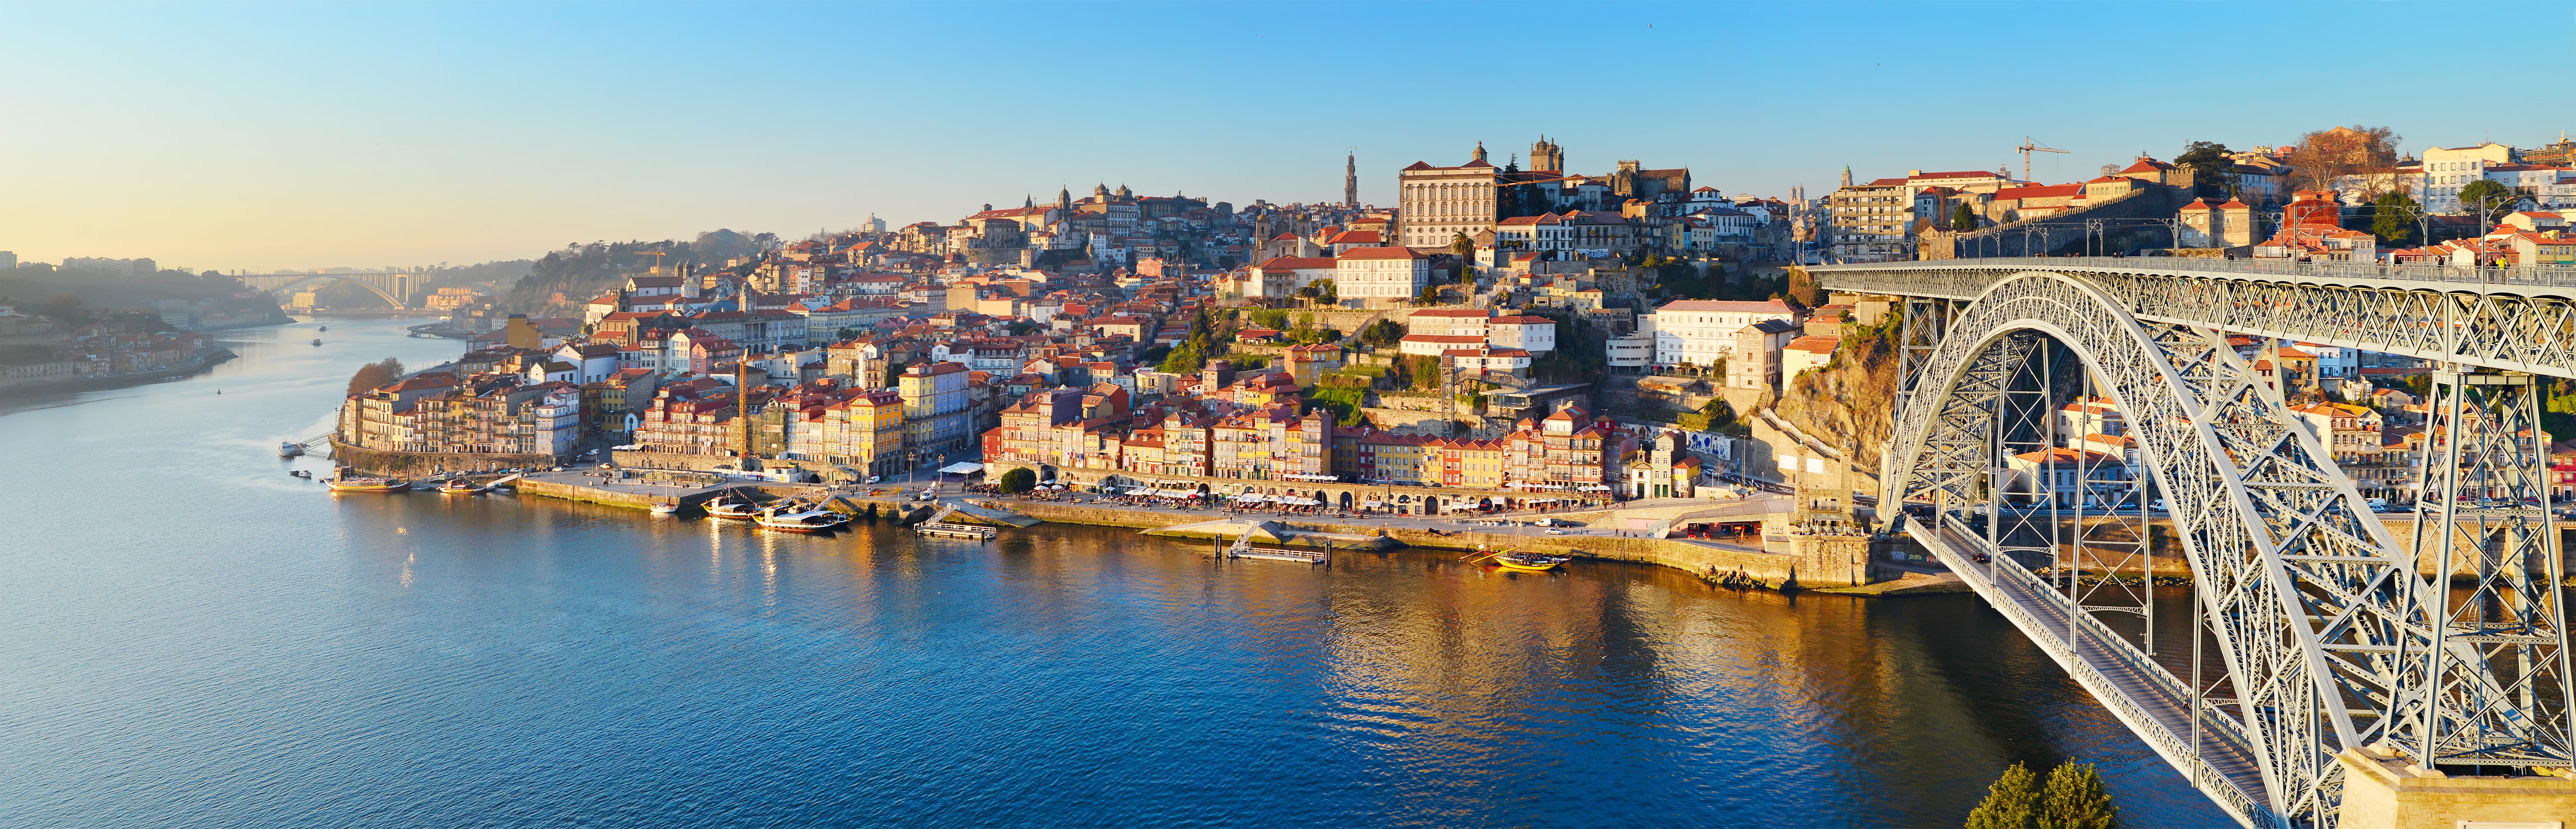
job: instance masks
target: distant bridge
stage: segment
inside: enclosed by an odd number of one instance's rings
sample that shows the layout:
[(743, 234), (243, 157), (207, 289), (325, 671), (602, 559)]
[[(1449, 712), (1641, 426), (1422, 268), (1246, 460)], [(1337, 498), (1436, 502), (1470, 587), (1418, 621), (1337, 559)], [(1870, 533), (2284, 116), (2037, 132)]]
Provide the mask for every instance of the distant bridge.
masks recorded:
[(242, 282), (253, 290), (282, 292), (290, 287), (316, 281), (333, 280), (356, 284), (369, 290), (398, 308), (411, 308), (411, 298), (421, 291), (424, 283), (423, 277), (415, 274), (396, 272), (354, 272), (348, 273), (273, 274), (239, 276)]
[[(2458, 268), (2171, 258), (1991, 258), (1813, 267), (1829, 289), (1903, 296), (1895, 441), (1883, 464), (1881, 514), (1955, 570), (2192, 783), (2245, 826), (2334, 827), (2340, 818), (2346, 751), (2390, 750), (2423, 768), (2571, 767), (2576, 726), (2558, 536), (2547, 517), (2546, 447), (2539, 445), (2540, 375), (2576, 378), (2576, 268)], [(2228, 333), (2319, 342), (2434, 360), (2414, 539), (2401, 544), (2369, 509), (2325, 442), (2290, 415), (2270, 370), (2258, 369), (2226, 343)], [(2083, 452), (2057, 461), (2056, 411), (2085, 395), (2112, 399), (2147, 475), (2099, 474)], [(2153, 601), (2143, 584), (2161, 545), (2194, 573), (2191, 675), (2179, 678), (2153, 658)], [(2150, 501), (2172, 518), (2171, 537), (2150, 535)], [(2013, 482), (2047, 475), (2037, 506)], [(2202, 642), (2212, 643), (2215, 679), (2200, 675)]]

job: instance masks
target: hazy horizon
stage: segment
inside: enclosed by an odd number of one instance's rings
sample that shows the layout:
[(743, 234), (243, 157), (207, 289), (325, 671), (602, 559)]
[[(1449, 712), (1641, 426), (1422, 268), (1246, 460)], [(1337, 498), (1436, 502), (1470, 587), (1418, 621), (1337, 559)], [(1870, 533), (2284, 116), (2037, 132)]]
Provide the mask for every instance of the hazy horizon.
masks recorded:
[[(2528, 147), (2560, 136), (2562, 105), (2464, 106), (2500, 84), (2497, 61), (2413, 58), (2386, 78), (2358, 57), (2303, 56), (2300, 32), (2405, 31), (2439, 21), (2520, 20), (2511, 63), (2546, 78), (2567, 65), (2573, 16), (2564, 4), (1943, 4), (1536, 6), (1451, 5), (32, 5), (15, 8), (19, 39), (0, 59), (14, 83), (0, 88), (0, 149), (22, 162), (0, 171), (0, 247), (27, 261), (136, 256), (200, 270), (362, 267), (353, 262), (466, 263), (532, 258), (572, 242), (678, 239), (722, 227), (794, 238), (879, 217), (896, 226), (1103, 184), (1242, 203), (1338, 200), (1345, 152), (1358, 153), (1363, 202), (1391, 203), (1394, 171), (1410, 162), (1459, 163), (1479, 140), (1500, 164), (1543, 133), (1563, 145), (1576, 172), (1606, 172), (1618, 158), (1693, 169), (1694, 182), (1745, 195), (1827, 194), (1846, 164), (1864, 180), (1919, 169), (2021, 169), (2014, 147), (2026, 136), (2071, 153), (2037, 157), (2033, 178), (2077, 181), (2143, 150), (2168, 160), (2192, 139), (2251, 148), (2342, 123), (2392, 126), (2406, 152), (2492, 139)], [(2277, 33), (2258, 57), (2230, 32)], [(2190, 31), (2213, 31), (2210, 48), (2190, 46)]]

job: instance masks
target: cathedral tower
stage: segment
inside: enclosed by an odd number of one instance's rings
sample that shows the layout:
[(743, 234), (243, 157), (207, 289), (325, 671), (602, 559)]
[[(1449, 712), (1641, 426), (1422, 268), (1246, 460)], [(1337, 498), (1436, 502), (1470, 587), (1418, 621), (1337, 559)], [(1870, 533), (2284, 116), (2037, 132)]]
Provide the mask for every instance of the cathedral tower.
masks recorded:
[(1486, 162), (1487, 158), (1487, 152), (1479, 140), (1473, 154), (1473, 162)]
[(1543, 135), (1532, 146), (1530, 155), (1532, 171), (1550, 171), (1561, 172), (1566, 169), (1565, 164), (1564, 153), (1560, 145), (1555, 144)]

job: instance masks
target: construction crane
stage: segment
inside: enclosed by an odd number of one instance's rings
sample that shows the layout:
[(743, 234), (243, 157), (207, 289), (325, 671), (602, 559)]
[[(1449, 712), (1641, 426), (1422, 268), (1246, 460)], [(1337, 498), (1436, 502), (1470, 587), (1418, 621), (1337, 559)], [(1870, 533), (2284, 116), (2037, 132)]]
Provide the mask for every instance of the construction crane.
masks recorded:
[(2024, 156), (2024, 182), (2030, 181), (2031, 169), (2031, 152), (2041, 152), (2067, 154), (2069, 151), (2037, 145), (2030, 137), (2026, 136), (2024, 144), (2014, 148)]
[(648, 273), (658, 274), (660, 265), (664, 256), (668, 255), (666, 251), (652, 250), (650, 251), (636, 251), (637, 255), (650, 255), (656, 257), (656, 263)]

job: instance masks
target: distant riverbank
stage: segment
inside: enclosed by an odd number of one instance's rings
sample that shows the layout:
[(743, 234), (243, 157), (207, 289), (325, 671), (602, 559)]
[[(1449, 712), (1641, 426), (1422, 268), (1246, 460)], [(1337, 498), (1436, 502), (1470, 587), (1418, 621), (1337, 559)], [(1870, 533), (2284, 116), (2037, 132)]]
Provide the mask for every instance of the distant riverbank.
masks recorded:
[(216, 347), (184, 363), (158, 369), (109, 375), (97, 375), (36, 379), (21, 383), (0, 386), (0, 397), (108, 389), (141, 384), (194, 375), (237, 357), (235, 353), (223, 347)]

